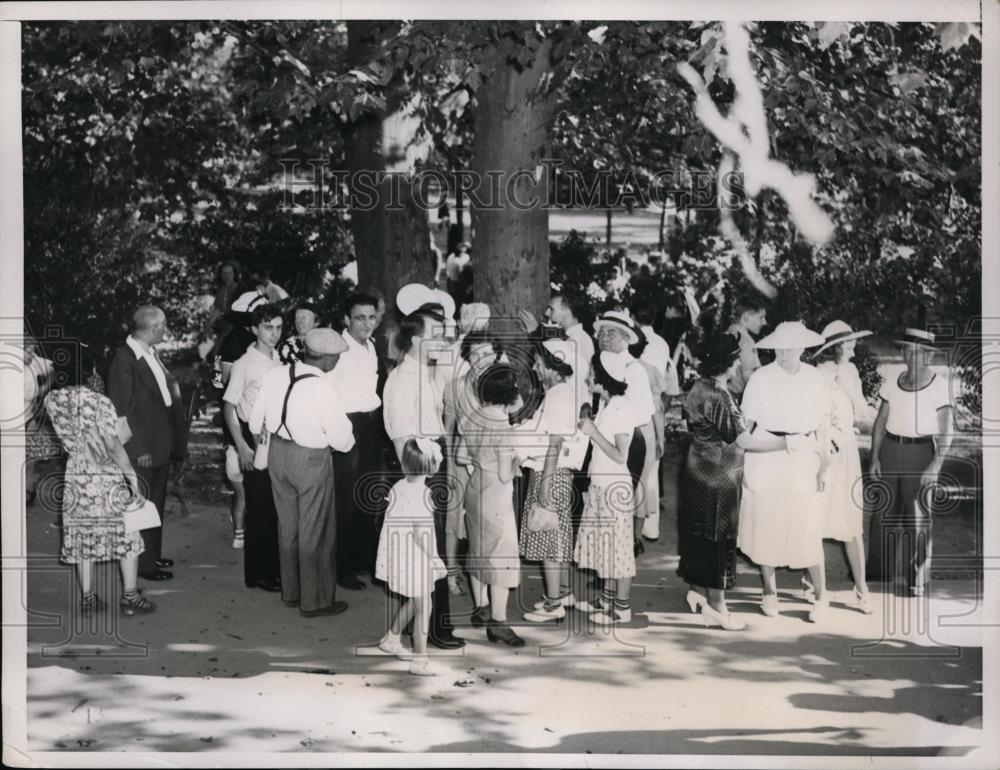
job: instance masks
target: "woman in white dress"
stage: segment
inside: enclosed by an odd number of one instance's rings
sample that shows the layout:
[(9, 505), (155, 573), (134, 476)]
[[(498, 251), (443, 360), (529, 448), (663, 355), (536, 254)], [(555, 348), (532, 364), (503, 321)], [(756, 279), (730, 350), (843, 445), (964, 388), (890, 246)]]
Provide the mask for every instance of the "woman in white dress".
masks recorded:
[(865, 552), (863, 538), (863, 497), (861, 464), (854, 427), (858, 416), (869, 416), (870, 408), (863, 395), (859, 373), (852, 360), (858, 339), (871, 335), (870, 331), (855, 331), (845, 322), (838, 320), (827, 325), (822, 332), (825, 342), (815, 353), (813, 359), (819, 372), (823, 375), (831, 389), (833, 401), (830, 416), (831, 458), (824, 495), (825, 505), (824, 538), (843, 541), (855, 585), (856, 607), (865, 614), (871, 614), (865, 571)]
[(809, 615), (810, 622), (817, 622), (828, 607), (825, 585), (823, 538), (824, 509), (821, 496), (827, 460), (819, 448), (827, 446), (831, 392), (824, 378), (815, 368), (800, 361), (804, 349), (823, 344), (824, 339), (800, 322), (785, 322), (757, 343), (757, 348), (774, 349), (777, 360), (753, 372), (744, 392), (741, 408), (752, 433), (761, 429), (786, 438), (789, 449), (785, 452), (748, 453), (745, 458), (738, 541), (738, 548), (761, 568), (763, 584), (762, 612), (771, 618), (779, 614), (775, 568), (808, 569), (816, 592), (816, 602)]

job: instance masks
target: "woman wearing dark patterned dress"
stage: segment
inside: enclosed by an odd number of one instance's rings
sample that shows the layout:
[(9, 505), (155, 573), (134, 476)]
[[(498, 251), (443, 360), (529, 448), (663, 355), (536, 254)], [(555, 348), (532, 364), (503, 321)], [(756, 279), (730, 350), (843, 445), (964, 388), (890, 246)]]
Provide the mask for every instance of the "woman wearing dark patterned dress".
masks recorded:
[(746, 625), (728, 613), (724, 592), (734, 584), (739, 510), (744, 451), (777, 451), (786, 449), (786, 439), (762, 432), (752, 436), (746, 432), (746, 424), (726, 385), (740, 364), (738, 338), (725, 333), (709, 341), (702, 355), (701, 377), (694, 383), (685, 400), (685, 413), (692, 439), (681, 483), (681, 503), (678, 522), (680, 563), (678, 573), (691, 587), (686, 598), (692, 613), (702, 606), (702, 622), (729, 630), (742, 630)]

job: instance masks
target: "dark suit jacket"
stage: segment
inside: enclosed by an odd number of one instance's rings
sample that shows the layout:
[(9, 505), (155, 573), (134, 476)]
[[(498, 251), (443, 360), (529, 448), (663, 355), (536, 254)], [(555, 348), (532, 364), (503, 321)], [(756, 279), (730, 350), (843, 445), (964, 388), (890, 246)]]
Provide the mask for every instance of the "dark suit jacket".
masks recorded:
[(124, 447), (133, 463), (141, 455), (150, 454), (154, 468), (185, 457), (188, 431), (185, 411), (177, 380), (167, 370), (167, 382), (171, 395), (171, 408), (165, 405), (154, 375), (145, 359), (138, 358), (126, 343), (116, 351), (111, 363), (107, 380), (107, 393), (114, 405), (118, 416), (127, 418), (132, 437)]

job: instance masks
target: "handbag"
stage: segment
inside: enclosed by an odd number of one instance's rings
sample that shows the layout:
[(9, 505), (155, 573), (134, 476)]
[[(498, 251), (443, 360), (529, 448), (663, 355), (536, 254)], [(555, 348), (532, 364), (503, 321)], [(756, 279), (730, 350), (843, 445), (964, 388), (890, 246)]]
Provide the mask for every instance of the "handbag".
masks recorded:
[(265, 422), (262, 426), (262, 429), (257, 441), (255, 448), (253, 460), (253, 467), (257, 470), (264, 470), (268, 468), (269, 445), (269, 433)]
[(145, 529), (159, 527), (161, 523), (159, 514), (154, 504), (150, 500), (136, 497), (131, 505), (124, 510), (124, 527), (126, 532), (135, 532)]
[(556, 530), (559, 528), (559, 515), (554, 511), (536, 503), (528, 512), (525, 522), (525, 525), (529, 531), (536, 532), (540, 532)]

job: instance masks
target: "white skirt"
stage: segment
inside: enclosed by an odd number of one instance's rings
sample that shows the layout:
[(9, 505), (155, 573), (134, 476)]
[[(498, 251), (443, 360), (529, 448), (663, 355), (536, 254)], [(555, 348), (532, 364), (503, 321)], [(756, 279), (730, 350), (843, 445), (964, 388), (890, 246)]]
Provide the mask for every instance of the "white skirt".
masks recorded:
[(823, 498), (817, 490), (818, 455), (814, 453), (746, 452), (745, 457), (738, 541), (738, 547), (748, 558), (759, 565), (775, 567), (805, 568), (821, 564), (824, 560), (822, 540), (825, 515)]
[(416, 524), (410, 521), (396, 522), (389, 516), (384, 524), (380, 537), (376, 559), (376, 578), (385, 581), (391, 591), (406, 597), (419, 597), (432, 595), (434, 588), (434, 583), (447, 575), (446, 567), (437, 554), (433, 519)]

